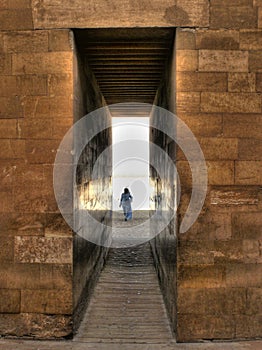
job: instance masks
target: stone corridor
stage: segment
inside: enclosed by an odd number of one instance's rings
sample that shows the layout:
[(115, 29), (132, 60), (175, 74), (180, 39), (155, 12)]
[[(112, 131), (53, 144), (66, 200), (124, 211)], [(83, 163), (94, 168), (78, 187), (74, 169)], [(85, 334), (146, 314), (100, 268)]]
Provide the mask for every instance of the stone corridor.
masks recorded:
[(100, 276), (100, 277), (84, 319), (76, 336), (74, 341), (91, 343), (100, 341), (109, 343), (154, 343), (165, 344), (172, 340), (172, 336), (157, 278), (154, 267), (149, 243), (140, 246), (121, 249), (114, 249), (110, 250), (108, 260), (105, 267)]

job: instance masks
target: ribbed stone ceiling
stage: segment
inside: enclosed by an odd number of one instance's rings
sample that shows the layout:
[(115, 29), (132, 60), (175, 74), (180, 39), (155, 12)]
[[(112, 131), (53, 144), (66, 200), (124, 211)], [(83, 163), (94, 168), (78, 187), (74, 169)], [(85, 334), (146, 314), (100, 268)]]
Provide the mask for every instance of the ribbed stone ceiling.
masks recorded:
[(164, 72), (165, 65), (172, 47), (174, 32), (173, 28), (157, 28), (135, 29), (102, 29), (76, 30), (75, 35), (78, 48), (85, 60), (91, 68), (95, 76), (107, 103), (110, 104), (124, 102), (142, 102), (152, 104), (158, 87)]

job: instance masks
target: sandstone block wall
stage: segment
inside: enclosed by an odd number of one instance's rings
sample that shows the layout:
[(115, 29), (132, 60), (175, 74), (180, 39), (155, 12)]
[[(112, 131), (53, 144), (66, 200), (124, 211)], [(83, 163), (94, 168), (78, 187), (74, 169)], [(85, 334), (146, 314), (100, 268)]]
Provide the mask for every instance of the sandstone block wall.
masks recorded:
[[(179, 341), (206, 339), (228, 339), (261, 337), (261, 159), (262, 112), (261, 107), (262, 71), (262, 2), (258, 0), (238, 0), (150, 1), (89, 1), (87, 5), (84, 1), (38, 0), (3, 0), (0, 5), (0, 158), (1, 177), (0, 229), (0, 333), (20, 336), (59, 337), (72, 333), (72, 236), (57, 209), (52, 186), (52, 169), (56, 150), (62, 137), (73, 122), (73, 51), (70, 43), (68, 28), (157, 26), (184, 27), (176, 32), (176, 91), (173, 83), (171, 89), (170, 108), (187, 123), (198, 138), (207, 160), (209, 180), (208, 195), (201, 215), (190, 231), (178, 237), (178, 254), (177, 267), (171, 263), (172, 259), (162, 259), (161, 271), (168, 271), (170, 290), (178, 292), (169, 296), (169, 306), (176, 304), (177, 312), (172, 317)], [(177, 154), (183, 189), (179, 214), (181, 219), (190, 198), (191, 177), (186, 159), (178, 150)]]
[[(0, 254), (0, 333), (20, 336), (55, 337), (65, 336), (71, 332), (72, 312), (72, 237), (71, 232), (60, 216), (53, 193), (52, 176), (53, 165), (57, 148), (63, 135), (73, 122), (72, 97), (72, 48), (70, 43), (68, 30), (54, 31), (41, 30), (37, 32), (27, 29), (27, 16), (28, 10), (12, 9), (13, 18), (9, 25), (16, 25), (22, 31), (0, 31), (1, 78), (0, 97), (1, 102), (0, 115), (1, 120), (0, 125), (1, 131), (0, 148), (1, 168), (0, 243), (2, 248)], [(1, 16), (7, 15), (6, 10), (1, 10)], [(21, 20), (21, 24), (15, 20), (17, 15)]]
[[(260, 337), (261, 333), (261, 270), (261, 228), (258, 223), (262, 217), (261, 204), (261, 172), (262, 168), (261, 155), (261, 93), (259, 85), (260, 77), (261, 45), (262, 31), (257, 28), (257, 8), (253, 6), (252, 1), (232, 2), (211, 1), (211, 20), (209, 29), (178, 30), (176, 39), (177, 61), (177, 115), (186, 122), (198, 138), (207, 162), (208, 172), (208, 195), (199, 219), (187, 233), (179, 235), (177, 270), (177, 338), (182, 341), (205, 338), (222, 338), (227, 339)], [(182, 202), (179, 215), (182, 217), (190, 196), (191, 186), (190, 170), (183, 154), (179, 149), (177, 155), (177, 164), (182, 176), (183, 189)]]

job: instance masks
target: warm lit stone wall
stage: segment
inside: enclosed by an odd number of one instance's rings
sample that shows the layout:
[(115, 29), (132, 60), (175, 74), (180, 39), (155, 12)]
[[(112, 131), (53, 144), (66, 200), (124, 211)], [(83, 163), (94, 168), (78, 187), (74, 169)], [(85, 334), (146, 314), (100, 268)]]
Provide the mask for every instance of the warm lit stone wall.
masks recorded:
[[(52, 188), (52, 166), (58, 145), (65, 132), (73, 124), (73, 81), (72, 72), (73, 52), (67, 28), (154, 26), (185, 27), (176, 33), (177, 115), (187, 123), (198, 138), (207, 161), (209, 176), (208, 196), (200, 218), (188, 233), (179, 235), (177, 278), (177, 319), (173, 318), (178, 340), (253, 338), (261, 335), (261, 269), (261, 197), (262, 169), (261, 162), (262, 112), (261, 108), (262, 70), (262, 2), (258, 0), (208, 0), (124, 1), (85, 1), (37, 0), (5, 0), (0, 3), (0, 164), (1, 169), (0, 236), (0, 334), (41, 337), (69, 335), (72, 330), (72, 238), (57, 209)], [(178, 165), (183, 186), (182, 200), (179, 214), (181, 218), (190, 198), (190, 175), (186, 161), (178, 150)]]
[[(1, 31), (0, 36), (0, 105), (0, 147), (1, 169), (0, 240), (1, 244), (0, 261), (0, 333), (22, 336), (32, 336), (43, 337), (68, 335), (71, 331), (72, 297), (72, 243), (71, 232), (59, 214), (53, 192), (53, 165), (57, 148), (63, 135), (73, 122), (72, 97), (72, 49), (68, 30), (40, 31), (24, 30), (20, 31)], [(9, 22), (13, 25), (17, 22)]]
[[(211, 16), (210, 29), (178, 30), (176, 38), (177, 62), (177, 115), (186, 122), (198, 138), (206, 159), (208, 170), (208, 195), (199, 219), (187, 233), (179, 235), (178, 253), (177, 312), (177, 338), (182, 341), (205, 338), (252, 338), (261, 336), (262, 311), (261, 307), (262, 289), (261, 231), (262, 213), (261, 201), (262, 167), (262, 106), (261, 101), (262, 31), (257, 28), (257, 8), (252, 6), (252, 1), (211, 1)], [(190, 197), (191, 185), (190, 170), (183, 154), (178, 150), (177, 157), (183, 185), (182, 205), (179, 214), (183, 216), (184, 211)]]
[[(259, 2), (246, 1), (211, 1), (209, 28), (191, 28), (177, 29), (175, 44), (175, 63), (170, 73), (169, 78), (176, 72), (176, 88), (172, 87), (170, 96), (170, 80), (166, 76), (158, 91), (157, 104), (170, 109), (190, 127), (201, 145), (208, 166), (208, 189), (207, 198), (199, 219), (187, 233), (178, 235), (177, 258), (177, 268), (172, 262), (177, 257), (173, 239), (168, 227), (155, 241), (153, 248), (170, 318), (179, 341), (185, 341), (205, 339), (233, 339), (261, 337), (261, 322), (262, 318), (261, 301), (262, 296), (261, 233), (262, 211), (261, 201), (262, 165), (261, 141), (262, 134), (261, 73), (262, 33), (257, 15), (260, 10), (255, 5), (260, 6)], [(192, 188), (191, 183), (191, 172), (186, 158), (178, 147), (176, 157), (179, 174), (182, 185), (182, 196), (178, 212), (177, 231), (189, 203)], [(176, 96), (176, 109), (172, 100)], [(166, 144), (163, 138), (162, 147)], [(173, 246), (173, 253), (169, 248)]]

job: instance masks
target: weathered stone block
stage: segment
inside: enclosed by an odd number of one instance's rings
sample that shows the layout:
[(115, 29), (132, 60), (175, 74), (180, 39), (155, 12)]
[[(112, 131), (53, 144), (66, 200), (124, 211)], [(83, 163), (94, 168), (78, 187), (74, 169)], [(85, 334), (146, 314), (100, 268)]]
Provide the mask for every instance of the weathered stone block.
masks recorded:
[(240, 239), (239, 241), (235, 240), (230, 240), (226, 241), (215, 241), (214, 248), (214, 260), (215, 264), (220, 264), (227, 265), (231, 263), (238, 263), (243, 262), (244, 258), (243, 249), (243, 243)]
[(262, 4), (258, 9), (258, 28), (262, 28)]
[(227, 73), (216, 73), (194, 72), (178, 72), (177, 75), (177, 91), (181, 91), (188, 92), (192, 91), (196, 92), (207, 91), (227, 91)]
[(212, 160), (233, 159), (237, 159), (238, 157), (238, 140), (233, 138), (229, 139), (221, 138), (204, 138), (200, 140), (200, 145), (203, 152), (206, 160)]
[(255, 92), (256, 90), (256, 77), (254, 73), (229, 73), (228, 80), (228, 91), (231, 92)]
[(232, 287), (236, 288), (239, 287), (261, 287), (262, 285), (261, 275), (262, 271), (262, 264), (231, 264), (233, 265), (228, 264), (227, 266), (226, 264), (226, 285)]
[(262, 116), (255, 114), (224, 114), (224, 121), (223, 134), (225, 137), (252, 138), (262, 139), (262, 127), (261, 129), (262, 121)]
[(178, 0), (175, 4), (170, 0), (156, 0), (150, 3), (144, 1), (140, 4), (126, 0), (121, 2), (114, 0), (109, 3), (104, 0), (97, 1), (92, 0), (85, 4), (80, 0), (73, 2), (67, 0), (62, 3), (60, 0), (42, 2), (38, 0), (34, 0), (32, 4), (34, 15), (34, 24), (36, 28), (94, 28), (102, 27), (106, 28), (123, 27), (147, 27), (200, 26), (208, 26), (209, 22), (209, 4), (207, 0), (196, 0), (193, 5), (191, 0)]
[(238, 321), (236, 325), (236, 338), (255, 338), (259, 338), (261, 335), (261, 329), (262, 317), (261, 315), (251, 316), (241, 315), (238, 317)]
[(198, 67), (198, 51), (196, 50), (177, 50), (176, 53), (176, 70), (177, 72), (184, 71), (196, 71)]
[(253, 239), (249, 239), (247, 240), (243, 240), (243, 254), (244, 256), (243, 261), (246, 263), (262, 263), (262, 259), (260, 249), (260, 245), (259, 241), (251, 240)]
[(61, 214), (47, 214), (47, 220), (45, 228), (45, 237), (71, 237), (72, 235), (72, 230), (67, 224)]
[(238, 93), (206, 92), (202, 92), (201, 95), (201, 111), (210, 113), (212, 112), (216, 113), (220, 112), (231, 113), (261, 113), (261, 97), (259, 94), (251, 93)]
[(260, 161), (237, 161), (235, 165), (235, 172), (236, 170), (235, 179), (236, 184), (249, 185), (261, 185), (262, 181), (262, 162)]
[[(176, 165), (180, 179), (182, 189), (187, 190), (192, 187), (192, 179), (191, 170), (188, 161), (182, 160), (178, 160), (176, 163)], [(200, 169), (200, 164), (197, 162), (194, 163), (194, 164), (196, 168)], [(200, 180), (200, 184), (202, 183)]]
[(60, 290), (62, 289), (67, 290), (71, 290), (72, 286), (73, 270), (73, 265), (71, 264), (41, 264), (40, 267), (40, 277), (38, 287), (34, 287), (40, 289), (55, 289)]
[(31, 8), (31, 1), (29, 0), (1, 0), (1, 9), (20, 9)]
[(32, 237), (15, 237), (15, 261), (21, 263), (43, 263), (70, 264), (72, 261), (72, 238), (54, 238)]
[(195, 31), (187, 29), (182, 29), (178, 28), (176, 32), (176, 38), (175, 43), (177, 51), (178, 50), (195, 50), (196, 46), (196, 40)]
[(255, 241), (257, 241), (262, 239), (262, 217), (261, 212), (255, 212), (253, 213), (236, 213), (232, 214), (232, 235), (233, 239), (257, 240)]
[(43, 97), (45, 96), (37, 97), (32, 97), (31, 96), (23, 98), (23, 115), (27, 118), (39, 118), (37, 119), (44, 118), (44, 119), (51, 118), (56, 118), (61, 117), (65, 118), (72, 117), (72, 112), (73, 104), (72, 99), (67, 96)]
[(234, 184), (234, 162), (232, 161), (209, 161), (207, 162), (208, 172), (208, 183), (211, 185), (230, 185)]
[(0, 30), (22, 30), (33, 29), (33, 26), (32, 11), (30, 8), (26, 9), (22, 8), (20, 9), (0, 10)]
[(54, 96), (70, 96), (72, 95), (73, 85), (72, 74), (68, 73), (69, 74), (53, 74), (48, 76), (48, 86), (49, 96), (53, 97)]
[[(27, 213), (37, 214), (35, 213), (57, 212), (58, 210), (54, 195), (50, 193), (49, 196), (41, 189), (36, 188), (34, 191), (24, 190), (20, 187), (16, 187), (14, 190), (14, 196), (15, 200), (14, 207), (16, 212), (20, 214), (23, 213)], [(48, 192), (51, 192), (50, 188)]]
[(19, 123), (21, 130), (21, 136), (24, 138), (33, 140), (34, 139), (38, 140), (41, 139), (51, 139), (53, 134), (53, 119), (37, 119), (29, 118), (31, 119), (26, 119)]
[(17, 76), (17, 88), (19, 92), (21, 95), (32, 96), (36, 96), (47, 95), (48, 90), (47, 85), (47, 75), (19, 75), (21, 76)]
[(262, 140), (253, 139), (247, 138), (249, 139), (241, 139), (239, 142), (239, 159), (244, 160), (262, 160)]
[(0, 54), (0, 74), (3, 75), (9, 75), (13, 72), (11, 72), (12, 68), (11, 55), (8, 55)]
[(254, 205), (258, 205), (259, 199), (259, 191), (257, 187), (245, 188), (233, 186), (228, 187), (219, 187), (211, 189), (210, 194), (210, 201), (211, 205), (226, 206), (233, 206)]
[(72, 290), (21, 290), (21, 313), (25, 312), (43, 314), (69, 315), (72, 314)]
[(178, 314), (178, 318), (177, 320), (178, 324), (177, 333), (177, 341), (182, 342), (186, 342), (195, 340), (208, 339), (233, 339), (235, 332), (235, 323), (231, 316), (221, 316), (217, 317), (194, 314), (186, 315), (182, 314)]
[(39, 284), (40, 271), (39, 270), (39, 264), (15, 264), (5, 263), (0, 265), (0, 282), (1, 288), (6, 289), (36, 289)]
[(3, 139), (12, 139), (17, 137), (17, 120), (13, 119), (1, 119), (0, 126), (0, 138)]
[[(206, 160), (221, 160), (232, 159), (230, 160), (238, 159), (238, 140), (232, 138), (228, 139), (222, 138), (202, 138), (198, 141), (203, 152), (204, 156)], [(192, 159), (197, 159), (198, 155), (197, 150), (193, 147), (191, 151), (187, 154), (194, 158)], [(177, 160), (185, 159), (185, 156), (181, 150), (177, 148), (177, 154), (176, 156)]]
[(224, 276), (225, 274), (225, 270), (223, 266), (205, 265), (194, 266), (189, 266), (179, 265), (178, 270), (178, 286), (184, 288), (212, 288), (221, 287), (225, 286)]
[(3, 335), (11, 335), (21, 337), (44, 338), (42, 339), (53, 338), (55, 337), (60, 338), (65, 337), (71, 335), (72, 331), (72, 320), (71, 316), (57, 315), (45, 315), (30, 313), (20, 313), (22, 314), (14, 315), (0, 314), (0, 333)]
[(256, 91), (261, 92), (262, 92), (262, 75), (261, 73), (257, 73), (259, 74), (256, 74)]
[(210, 315), (214, 316), (217, 315), (225, 315), (229, 316), (231, 315), (244, 313), (246, 310), (246, 289), (242, 288), (234, 289), (234, 288), (194, 289), (186, 288), (188, 289), (180, 288), (178, 290), (178, 312), (181, 314)]
[(199, 216), (196, 222), (186, 233), (180, 235), (179, 239), (182, 240), (218, 240), (227, 240), (231, 238), (231, 213), (219, 213), (218, 210), (214, 211), (207, 210), (204, 214)]
[(13, 57), (12, 74), (45, 74), (68, 73), (72, 72), (72, 52), (49, 52), (47, 53), (36, 53), (30, 54), (28, 53), (14, 54)]
[(8, 97), (0, 97), (0, 107), (1, 105), (0, 112), (0, 118), (4, 118), (4, 119), (8, 118), (12, 118), (16, 119), (17, 118), (21, 118), (23, 114), (22, 109), (22, 104), (20, 98), (17, 96), (12, 96)]
[(250, 51), (249, 54), (249, 71), (252, 72), (262, 72), (262, 52), (261, 50), (259, 51)]
[(11, 212), (13, 213), (4, 214), (0, 215), (0, 219), (1, 225), (0, 235), (7, 236), (13, 236), (17, 235), (21, 236), (26, 235), (30, 236), (34, 235), (38, 235), (43, 236), (44, 232), (44, 227), (46, 224), (46, 215), (42, 213), (32, 214), (21, 213), (17, 213)]
[(8, 314), (15, 313), (19, 313), (20, 311), (20, 300), (21, 302), (20, 290), (16, 290), (0, 289), (0, 313), (10, 313)]
[(20, 32), (12, 32), (4, 34), (4, 48), (6, 53), (21, 53), (25, 52), (29, 53), (42, 52), (48, 52), (48, 31), (22, 31)]
[(3, 35), (4, 34), (0, 33), (0, 54), (4, 54), (4, 44)]
[[(212, 5), (210, 11), (210, 28), (235, 28), (233, 29), (242, 28), (257, 28), (257, 9), (251, 5), (249, 6), (243, 6), (239, 5), (231, 6), (220, 6)], [(227, 1), (227, 5), (229, 4)]]
[(0, 185), (3, 191), (4, 190), (12, 190), (14, 174), (15, 174), (16, 166), (14, 165), (13, 164), (11, 160), (5, 160), (7, 161), (2, 160), (0, 166)]
[(0, 83), (0, 96), (2, 96), (7, 97), (11, 95), (15, 95), (17, 93), (16, 82), (16, 77), (14, 76), (1, 76)]
[(213, 241), (195, 241), (181, 240), (178, 244), (178, 263), (180, 264), (193, 266), (191, 265), (212, 264), (214, 263), (214, 255), (213, 251), (214, 249), (214, 245)]
[(210, 0), (211, 5), (214, 6), (228, 7), (235, 6), (253, 6), (253, 0), (233, 0), (229, 2), (226, 0)]
[(223, 123), (222, 122), (222, 114), (210, 114), (201, 113), (197, 114), (185, 114), (181, 115), (181, 119), (190, 127), (190, 129), (196, 137), (214, 137), (221, 136), (222, 134)]
[(49, 33), (49, 51), (71, 51), (72, 49), (71, 37), (69, 36), (71, 35), (69, 30), (50, 30)]
[(178, 117), (182, 114), (186, 114), (199, 113), (200, 111), (200, 93), (196, 92), (178, 92), (176, 98), (177, 96), (177, 111)]
[(7, 237), (1, 236), (0, 239), (0, 244), (1, 248), (0, 255), (0, 262), (3, 263), (8, 263), (6, 262), (12, 263), (14, 259), (14, 241), (13, 237)]
[(34, 164), (53, 164), (55, 159), (56, 153), (59, 145), (59, 141), (55, 140), (28, 140), (30, 141), (26, 141), (26, 156), (29, 163)]
[(240, 49), (245, 50), (262, 50), (262, 31), (260, 30), (246, 30), (244, 31), (240, 31)]
[(73, 121), (72, 118), (66, 118), (62, 119), (55, 118), (53, 121), (53, 137), (57, 139), (62, 139), (72, 126), (73, 125)]
[(5, 189), (0, 192), (1, 197), (0, 206), (0, 213), (9, 213), (14, 211), (14, 208), (13, 195), (11, 192), (11, 190), (7, 190)]
[(25, 158), (25, 141), (23, 140), (16, 140), (0, 139), (0, 159), (18, 159)]
[(33, 191), (34, 187), (37, 191), (38, 190), (42, 187), (44, 178), (43, 173), (43, 165), (18, 164), (15, 169), (14, 176), (14, 182), (13, 186), (19, 188), (23, 189), (22, 190), (26, 195), (26, 191), (29, 190), (29, 192)]
[(248, 52), (244, 51), (232, 50), (199, 50), (199, 71), (230, 72), (248, 72)]
[(196, 49), (217, 50), (238, 50), (239, 48), (239, 31), (235, 30), (198, 30), (196, 33)]
[(247, 313), (250, 315), (262, 315), (262, 289), (260, 288), (248, 288), (247, 291)]

